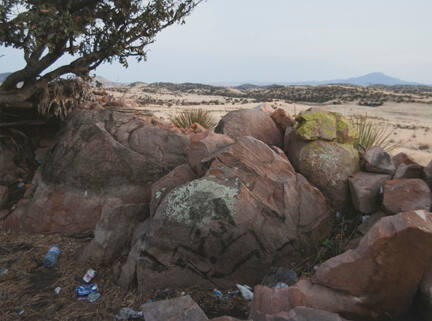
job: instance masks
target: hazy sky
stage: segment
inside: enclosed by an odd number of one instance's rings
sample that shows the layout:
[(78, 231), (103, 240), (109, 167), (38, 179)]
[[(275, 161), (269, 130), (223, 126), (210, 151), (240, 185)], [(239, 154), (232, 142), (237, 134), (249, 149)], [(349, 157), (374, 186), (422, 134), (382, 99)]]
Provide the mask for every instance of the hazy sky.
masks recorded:
[[(99, 67), (96, 73), (114, 81), (143, 81), (148, 82), (161, 81), (184, 82), (241, 82), (245, 81), (274, 82), (336, 79), (360, 75), (371, 72), (379, 71), (401, 79), (432, 84), (432, 0), (358, 0), (207, 0), (188, 17), (185, 25), (175, 25), (161, 32), (153, 45), (149, 46), (148, 61), (139, 63), (130, 58), (130, 67), (126, 70), (116, 63)], [(0, 52), (7, 55), (0, 59), (0, 71), (11, 71), (24, 63), (16, 52), (0, 47)]]

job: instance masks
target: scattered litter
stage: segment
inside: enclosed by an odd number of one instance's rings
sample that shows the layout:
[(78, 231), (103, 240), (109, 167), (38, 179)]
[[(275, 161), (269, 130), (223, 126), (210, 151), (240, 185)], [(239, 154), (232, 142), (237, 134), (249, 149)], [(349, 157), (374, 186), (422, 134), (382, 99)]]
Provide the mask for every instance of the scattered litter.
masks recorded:
[(339, 219), (341, 218), (341, 213), (340, 212), (336, 212), (336, 218)]
[(253, 292), (250, 290), (252, 290), (249, 286), (245, 285), (242, 285), (236, 284), (237, 289), (238, 288), (242, 295), (245, 300), (249, 301), (253, 299)]
[(42, 165), (42, 160), (37, 159), (36, 162), (40, 165)]
[(318, 267), (316, 264), (313, 268), (313, 270), (315, 273), (318, 269)]
[(18, 182), (17, 185), (18, 188), (23, 188), (25, 186), (24, 182)]
[(3, 268), (1, 269), (0, 270), (0, 276), (5, 275), (7, 274), (9, 270), (7, 268)]
[(362, 223), (363, 223), (367, 222), (370, 217), (369, 215), (365, 215), (363, 216), (362, 217)]
[(96, 271), (90, 268), (91, 269), (88, 269), (83, 278), (83, 279), (85, 283), (89, 283), (95, 276), (96, 275)]
[(274, 288), (279, 289), (279, 288), (288, 287), (288, 284), (287, 284), (283, 282), (278, 282)]
[(45, 267), (49, 268), (53, 267), (56, 263), (60, 254), (60, 247), (57, 245), (55, 245), (51, 247), (46, 254), (43, 260), (43, 263)]
[(56, 287), (54, 290), (55, 294), (58, 295), (59, 295), (60, 291), (61, 291), (61, 287)]
[(220, 299), (222, 296), (223, 295), (222, 292), (217, 289), (214, 289), (213, 291), (217, 298)]
[(25, 312), (24, 309), (18, 312), (19, 317), (20, 315), (21, 317), (24, 313)]
[(101, 296), (101, 294), (97, 292), (93, 292), (89, 294), (88, 297), (88, 301), (92, 303), (98, 300)]
[(88, 192), (89, 191), (85, 190), (84, 195), (86, 198), (88, 196)]
[(116, 316), (116, 319), (119, 320), (123, 320), (138, 319), (143, 318), (143, 312), (141, 311), (136, 311), (130, 308), (126, 307), (124, 308), (122, 308)]
[(88, 284), (79, 286), (76, 287), (76, 292), (78, 297), (84, 297), (90, 294), (91, 293), (97, 292), (98, 288), (97, 284), (93, 283)]

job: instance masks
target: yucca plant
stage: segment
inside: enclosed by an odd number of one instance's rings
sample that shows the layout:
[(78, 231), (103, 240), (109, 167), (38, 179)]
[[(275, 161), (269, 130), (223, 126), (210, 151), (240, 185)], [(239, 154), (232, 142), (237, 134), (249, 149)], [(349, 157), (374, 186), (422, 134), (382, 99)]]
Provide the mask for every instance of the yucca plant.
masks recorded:
[(382, 125), (375, 122), (370, 118), (366, 115), (359, 115), (352, 118), (352, 122), (358, 133), (358, 137), (354, 144), (357, 149), (363, 151), (369, 149), (370, 147), (377, 146), (381, 147), (384, 151), (390, 152), (394, 149), (398, 147), (401, 143), (394, 143), (389, 139), (392, 133), (391, 127), (387, 124)]
[(176, 127), (181, 128), (189, 128), (192, 124), (197, 123), (205, 128), (210, 129), (215, 127), (216, 123), (212, 115), (208, 110), (200, 109), (194, 109), (190, 110), (186, 110), (175, 116), (171, 120)]

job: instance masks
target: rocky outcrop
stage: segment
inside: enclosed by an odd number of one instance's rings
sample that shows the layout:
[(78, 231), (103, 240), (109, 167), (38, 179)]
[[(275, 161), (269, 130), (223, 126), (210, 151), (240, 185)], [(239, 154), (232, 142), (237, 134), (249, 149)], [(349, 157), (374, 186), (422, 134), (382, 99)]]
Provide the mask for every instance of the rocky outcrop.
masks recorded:
[(350, 198), (348, 184), (348, 178), (355, 173), (359, 171), (359, 156), (357, 151), (350, 142), (356, 137), (355, 130), (353, 133), (352, 125), (345, 118), (333, 113), (326, 112), (320, 109), (311, 109), (297, 116), (298, 123), (296, 130), (289, 128), (285, 131), (284, 144), (284, 149), (296, 170), (305, 176), (311, 183), (319, 188), (329, 200), (334, 207), (338, 209), (344, 208), (350, 202)]
[(143, 314), (143, 320), (148, 321), (207, 321), (208, 319), (204, 312), (201, 309), (193, 300), (189, 295), (186, 296), (168, 300), (160, 301), (144, 304), (140, 308)]
[(397, 168), (393, 178), (395, 179), (406, 178), (419, 178), (419, 179), (423, 178), (423, 166), (422, 166), (418, 164), (400, 164)]
[(271, 117), (281, 132), (283, 138), (286, 128), (289, 127), (293, 127), (295, 124), (294, 118), (293, 120), (290, 115), (286, 113), (284, 109), (278, 108), (271, 115)]
[(33, 232), (59, 232), (68, 233), (93, 231), (105, 205), (111, 202), (120, 203), (124, 205), (148, 203), (150, 199), (150, 185), (177, 166), (186, 162), (185, 148), (189, 143), (189, 137), (171, 131), (169, 126), (152, 116), (137, 116), (98, 108), (90, 110), (79, 110), (70, 117), (57, 142), (44, 162), (39, 175), (34, 175), (33, 186), (19, 203), (16, 210), (11, 213), (6, 221), (6, 227), (13, 229), (20, 229)]
[(282, 136), (280, 131), (272, 119), (269, 113), (254, 109), (250, 109), (248, 110), (244, 109), (230, 112), (223, 117), (222, 118), (215, 129), (216, 133), (224, 134), (234, 139), (244, 136), (251, 136), (269, 145), (274, 145), (282, 148)]
[(353, 176), (349, 178), (349, 185), (354, 208), (358, 211), (365, 214), (369, 214), (374, 212), (378, 210), (381, 204), (382, 193), (382, 186), (385, 181), (391, 179), (390, 175), (383, 174), (379, 174), (363, 172), (358, 172)]
[(199, 285), (209, 287), (228, 288), (238, 283), (245, 284), (254, 284), (260, 281), (272, 263), (282, 260), (288, 261), (296, 258), (298, 249), (307, 250), (320, 242), (330, 231), (329, 211), (323, 196), (317, 189), (311, 186), (303, 176), (296, 174), (290, 163), (262, 142), (251, 137), (240, 137), (236, 142), (215, 155), (205, 176), (175, 188), (168, 193), (160, 204), (151, 220), (150, 230), (137, 239), (123, 268), (119, 282), (126, 287), (135, 278), (141, 290), (179, 286)]
[(213, 133), (209, 133), (205, 138), (197, 140), (192, 141), (190, 145), (186, 149), (188, 160), (190, 166), (195, 172), (199, 176), (203, 176), (207, 168), (201, 164), (201, 161), (207, 158), (214, 153), (218, 151), (222, 148), (231, 144), (235, 141), (227, 135)]
[(387, 213), (394, 214), (404, 211), (423, 209), (429, 211), (431, 207), (431, 191), (425, 182), (420, 179), (393, 179), (395, 180), (386, 181), (383, 186), (383, 207)]
[(416, 298), (415, 305), (416, 310), (417, 310), (424, 320), (432, 320), (432, 263), (428, 268), (424, 274), (420, 284)]
[(375, 320), (385, 316), (390, 317), (396, 317), (404, 314), (408, 311), (425, 274), (429, 269), (432, 258), (432, 213), (420, 210), (385, 217), (376, 223), (362, 239), (358, 247), (328, 260), (320, 265), (312, 280), (301, 280), (295, 286), (276, 289), (258, 286), (254, 290), (254, 299), (250, 314), (253, 319), (282, 312), (289, 312), (297, 306), (304, 306), (336, 313), (344, 317), (355, 319), (371, 319)]
[(375, 146), (369, 149), (364, 153), (362, 155), (361, 162), (362, 160), (362, 165), (365, 171), (375, 173), (379, 173), (391, 175), (394, 175), (396, 169), (389, 154), (384, 151), (381, 147)]
[(413, 164), (418, 164), (410, 158), (406, 153), (401, 152), (392, 157), (392, 161), (395, 167), (396, 168), (397, 168), (402, 164), (408, 165)]

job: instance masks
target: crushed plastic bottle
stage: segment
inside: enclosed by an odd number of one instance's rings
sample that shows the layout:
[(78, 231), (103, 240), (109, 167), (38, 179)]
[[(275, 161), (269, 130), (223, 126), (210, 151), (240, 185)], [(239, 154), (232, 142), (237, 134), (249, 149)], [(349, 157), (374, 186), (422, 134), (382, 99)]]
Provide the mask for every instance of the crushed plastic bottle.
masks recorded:
[(88, 298), (88, 301), (92, 303), (98, 300), (101, 296), (101, 294), (97, 292), (93, 292), (89, 294), (87, 298)]
[(61, 287), (56, 287), (54, 290), (55, 294), (58, 295), (59, 295), (61, 291)]
[(76, 287), (76, 292), (78, 297), (84, 297), (90, 294), (90, 293), (97, 292), (98, 288), (97, 284), (93, 283), (88, 284), (79, 286)]
[(5, 275), (7, 274), (9, 270), (6, 268), (1, 268), (0, 271), (0, 276)]
[(48, 268), (49, 268), (53, 267), (56, 263), (60, 254), (60, 247), (57, 245), (55, 245), (51, 247), (45, 255), (43, 261), (43, 265)]
[(141, 311), (136, 311), (130, 308), (126, 307), (123, 307), (116, 316), (116, 319), (119, 320), (124, 320), (124, 321), (132, 319), (138, 319), (143, 318), (143, 312)]
[(236, 284), (236, 286), (240, 291), (242, 295), (245, 300), (250, 301), (253, 299), (253, 292), (252, 292), (250, 287), (246, 285), (242, 285)]

